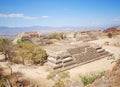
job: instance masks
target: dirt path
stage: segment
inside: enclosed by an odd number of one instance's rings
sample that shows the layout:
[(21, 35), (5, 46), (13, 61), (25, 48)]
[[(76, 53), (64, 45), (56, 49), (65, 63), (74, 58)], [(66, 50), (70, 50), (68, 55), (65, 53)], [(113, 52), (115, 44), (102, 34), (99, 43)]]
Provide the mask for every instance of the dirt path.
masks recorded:
[[(51, 87), (53, 83), (51, 80), (47, 80), (46, 77), (49, 73), (50, 72), (46, 72), (45, 68), (46, 70), (45, 66), (35, 66), (37, 67), (33, 66), (31, 67), (22, 65), (20, 64), (12, 64), (14, 65), (10, 65), (14, 73), (15, 72), (20, 72), (26, 77), (24, 78), (29, 78), (36, 81), (37, 82), (42, 86), (40, 87)], [(10, 73), (10, 69), (8, 68), (8, 64), (10, 63), (6, 62), (1, 61), (3, 62), (1, 62), (0, 60), (0, 65), (2, 67), (9, 73)], [(0, 59), (1, 60), (5, 57), (3, 55), (0, 55)]]
[[(44, 66), (31, 67), (20, 65), (22, 64), (15, 64), (10, 66), (12, 67), (12, 68), (14, 72), (19, 72), (23, 73), (25, 77), (35, 80), (42, 85), (40, 86), (43, 87), (51, 87), (53, 83), (53, 81), (45, 79), (47, 78), (45, 77), (49, 74), (45, 69), (47, 68)], [(101, 71), (107, 70), (111, 70), (114, 65), (114, 63), (111, 64), (111, 62), (114, 60), (107, 60), (107, 58), (102, 58), (104, 59), (97, 60), (93, 62), (79, 66), (72, 69), (68, 70), (70, 73), (71, 79), (75, 81), (80, 79), (78, 75), (82, 73), (98, 72)], [(118, 58), (119, 52), (120, 54), (120, 49), (119, 47), (109, 46), (103, 46), (103, 48), (112, 53), (114, 53), (116, 58)], [(7, 64), (9, 63), (7, 62), (1, 61), (4, 57), (3, 55), (0, 55), (0, 62), (0, 66), (4, 67), (4, 69), (6, 69), (9, 73), (10, 71)]]

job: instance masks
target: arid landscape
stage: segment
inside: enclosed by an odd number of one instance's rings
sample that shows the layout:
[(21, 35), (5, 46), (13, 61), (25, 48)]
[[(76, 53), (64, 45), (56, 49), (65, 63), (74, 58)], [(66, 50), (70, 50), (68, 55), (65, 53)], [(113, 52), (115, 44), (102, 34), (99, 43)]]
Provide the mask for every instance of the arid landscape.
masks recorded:
[(120, 87), (120, 0), (0, 0), (0, 87)]
[[(109, 28), (105, 30), (101, 31), (96, 30), (72, 32), (52, 33), (45, 35), (41, 33), (35, 32), (25, 32), (18, 34), (18, 36), (12, 41), (11, 41), (7, 39), (1, 39), (1, 47), (0, 61), (1, 75), (2, 77), (3, 75), (5, 80), (2, 80), (3, 76), (0, 81), (2, 87), (3, 84), (6, 87), (21, 87), (20, 84), (24, 87), (52, 87), (53, 85), (56, 87), (84, 87), (84, 85), (88, 87), (109, 87), (109, 85), (111, 85), (110, 87), (119, 87), (119, 81), (115, 80), (120, 78), (119, 77), (120, 70), (118, 69), (120, 64), (119, 62), (120, 54), (120, 44), (117, 42), (120, 42), (120, 38), (119, 37), (120, 33), (116, 32), (116, 29), (120, 30), (120, 28), (119, 27), (115, 27), (115, 29), (111, 31)], [(96, 75), (95, 80), (91, 82), (86, 84), (84, 81), (85, 79), (87, 82), (87, 76), (91, 75), (92, 74)], [(37, 51), (39, 47), (45, 50), (47, 56), (45, 57), (43, 53)], [(64, 78), (60, 77), (56, 77), (57, 75), (59, 76), (59, 74), (65, 76), (63, 75), (67, 75)], [(97, 74), (102, 73), (100, 72), (105, 72), (99, 77), (97, 77)], [(99, 81), (104, 78), (106, 82), (104, 85), (104, 79), (103, 82)], [(109, 73), (113, 76), (108, 79)], [(117, 74), (112, 74), (110, 73), (115, 73), (117, 70)], [(86, 76), (86, 80), (85, 77), (84, 80), (82, 76)], [(114, 80), (118, 82), (115, 83), (113, 82)], [(34, 53), (32, 54), (28, 53), (30, 52)], [(83, 53), (87, 53), (84, 56)], [(37, 55), (39, 56), (34, 56), (33, 54)], [(65, 82), (68, 80), (68, 83)], [(110, 37), (109, 33), (111, 33)], [(99, 84), (98, 86), (95, 84)], [(39, 53), (40, 55), (36, 54)], [(41, 58), (44, 57), (44, 59)], [(23, 58), (25, 59), (20, 59)], [(61, 81), (63, 80), (64, 82)]]

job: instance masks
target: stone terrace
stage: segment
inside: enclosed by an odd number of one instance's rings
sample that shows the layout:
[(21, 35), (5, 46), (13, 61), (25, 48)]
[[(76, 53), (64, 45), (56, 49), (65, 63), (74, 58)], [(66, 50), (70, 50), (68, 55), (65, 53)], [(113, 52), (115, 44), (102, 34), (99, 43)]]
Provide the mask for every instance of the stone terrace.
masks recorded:
[(103, 48), (99, 46), (94, 44), (86, 43), (83, 44), (83, 43), (79, 44), (69, 44), (65, 45), (63, 44), (64, 45), (60, 44), (56, 44), (48, 46), (45, 47), (46, 50), (48, 55), (48, 61), (47, 63), (48, 67), (54, 70), (61, 70), (59, 71), (69, 69), (77, 66), (81, 64), (82, 64), (96, 60), (102, 58), (107, 57), (110, 53), (106, 51), (104, 50), (106, 49), (101, 49)]

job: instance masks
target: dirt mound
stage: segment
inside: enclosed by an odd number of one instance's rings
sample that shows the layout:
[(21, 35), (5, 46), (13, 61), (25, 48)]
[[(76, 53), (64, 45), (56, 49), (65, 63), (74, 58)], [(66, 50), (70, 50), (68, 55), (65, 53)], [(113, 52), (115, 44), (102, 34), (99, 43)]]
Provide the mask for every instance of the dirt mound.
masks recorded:
[(87, 87), (120, 87), (120, 61), (119, 59), (113, 68), (111, 72), (107, 72), (106, 75), (101, 78), (96, 80), (93, 84), (92, 84)]

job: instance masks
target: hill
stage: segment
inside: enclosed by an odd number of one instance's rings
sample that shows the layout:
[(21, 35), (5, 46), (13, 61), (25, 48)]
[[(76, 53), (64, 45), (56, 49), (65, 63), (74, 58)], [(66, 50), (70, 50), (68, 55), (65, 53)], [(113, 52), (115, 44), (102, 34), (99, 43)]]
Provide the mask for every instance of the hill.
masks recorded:
[(119, 34), (120, 34), (120, 26), (116, 26), (114, 27), (110, 27), (104, 30), (103, 32), (106, 33)]
[(89, 87), (120, 87), (120, 61), (119, 59), (113, 68), (111, 72), (106, 73), (106, 75), (105, 76), (101, 78), (96, 80), (92, 85), (88, 86)]

